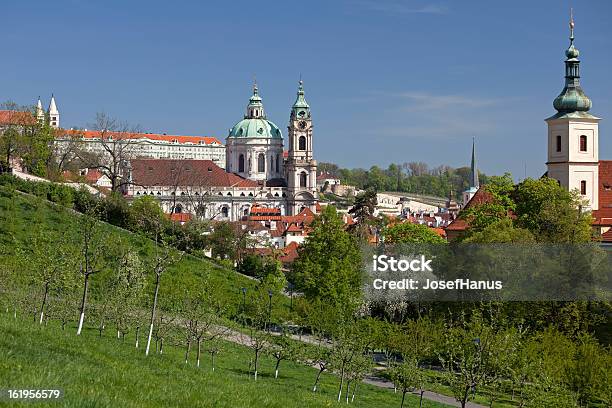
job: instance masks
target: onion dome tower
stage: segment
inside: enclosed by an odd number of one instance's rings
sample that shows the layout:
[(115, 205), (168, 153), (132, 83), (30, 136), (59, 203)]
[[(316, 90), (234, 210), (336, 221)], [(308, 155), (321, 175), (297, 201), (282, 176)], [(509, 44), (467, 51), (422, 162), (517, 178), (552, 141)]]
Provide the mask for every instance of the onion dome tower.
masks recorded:
[(580, 81), (580, 67), (579, 52), (574, 43), (574, 33), (575, 25), (572, 11), (569, 24), (570, 34), (570, 44), (565, 53), (565, 85), (561, 93), (554, 99), (553, 106), (558, 112), (546, 120), (548, 127), (548, 138), (547, 173), (548, 177), (556, 179), (560, 185), (572, 191), (577, 191), (587, 203), (584, 210), (596, 210), (600, 207), (598, 201), (599, 193), (598, 123), (601, 119), (594, 116), (589, 112), (592, 106), (592, 102), (583, 91)]

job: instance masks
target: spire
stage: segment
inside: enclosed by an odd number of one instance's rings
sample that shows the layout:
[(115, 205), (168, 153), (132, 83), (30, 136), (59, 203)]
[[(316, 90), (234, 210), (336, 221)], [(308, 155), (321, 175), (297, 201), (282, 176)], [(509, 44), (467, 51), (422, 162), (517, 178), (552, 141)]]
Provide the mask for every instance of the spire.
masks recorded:
[(36, 117), (39, 122), (43, 122), (45, 118), (45, 114), (43, 109), (41, 100), (39, 95), (36, 108)]
[(580, 72), (579, 68), (580, 62), (578, 58), (580, 54), (574, 43), (574, 32), (575, 26), (573, 12), (573, 8), (570, 11), (570, 19), (569, 24), (570, 34), (569, 38), (570, 44), (565, 53), (566, 58), (565, 63), (565, 86), (559, 96), (554, 100), (553, 105), (556, 110), (561, 114), (565, 114), (577, 112), (588, 112), (592, 106), (592, 102), (585, 94), (580, 85)]
[(479, 184), (478, 169), (477, 169), (475, 153), (475, 138), (473, 138), (472, 154), (471, 163), (471, 170), (470, 187), (478, 189), (480, 185)]
[(56, 105), (55, 99), (53, 93), (52, 95), (49, 106), (48, 111), (50, 115), (58, 115), (59, 113), (59, 112)]
[(301, 117), (308, 116), (309, 110), (309, 106), (305, 99), (304, 94), (303, 82), (300, 74), (300, 77), (297, 94), (296, 100), (292, 107), (292, 113), (297, 115)]

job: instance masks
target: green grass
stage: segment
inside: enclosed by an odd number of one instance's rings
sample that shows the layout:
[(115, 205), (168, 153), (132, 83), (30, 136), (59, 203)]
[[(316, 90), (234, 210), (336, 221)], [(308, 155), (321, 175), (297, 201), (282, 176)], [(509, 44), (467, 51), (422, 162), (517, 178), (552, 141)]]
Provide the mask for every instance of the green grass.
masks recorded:
[[(0, 253), (2, 257), (0, 264), (8, 262), (13, 255), (16, 247), (20, 245), (27, 245), (34, 232), (34, 226), (47, 230), (67, 233), (69, 238), (75, 242), (79, 241), (78, 213), (38, 197), (22, 193), (0, 186)], [(185, 255), (179, 263), (169, 268), (162, 278), (161, 297), (162, 305), (166, 295), (180, 296), (185, 287), (194, 288), (206, 285), (212, 285), (228, 306), (228, 312), (234, 315), (242, 301), (241, 287), (246, 287), (251, 294), (257, 282), (235, 271), (220, 266), (210, 260), (189, 255)], [(152, 256), (155, 246), (154, 242), (147, 238), (100, 221), (101, 229), (111, 237), (119, 237), (136, 250), (145, 258)], [(286, 315), (289, 308), (289, 299), (284, 296), (274, 299), (273, 306), (277, 315)], [(94, 275), (91, 287), (93, 299), (94, 300), (102, 278)], [(146, 292), (152, 292), (153, 277), (150, 273), (149, 280), (150, 286)]]
[[(132, 336), (123, 342), (111, 336), (99, 338), (95, 330), (87, 330), (78, 338), (72, 326), (63, 331), (52, 323), (44, 328), (29, 320), (13, 319), (11, 315), (1, 314), (0, 321), (0, 388), (63, 389), (66, 396), (60, 401), (36, 404), (36, 406), (89, 407), (168, 407), (180, 406), (207, 407), (301, 407), (332, 407), (341, 405), (335, 402), (338, 380), (334, 375), (323, 374), (320, 392), (314, 394), (310, 390), (316, 374), (316, 369), (290, 362), (282, 362), (279, 379), (273, 379), (274, 363), (268, 356), (263, 358), (257, 383), (247, 375), (250, 349), (231, 343), (224, 343), (224, 348), (217, 358), (217, 369), (212, 372), (208, 355), (204, 355), (203, 365), (198, 369), (192, 358), (188, 366), (183, 362), (184, 348), (164, 345), (164, 355), (154, 354), (145, 357), (142, 347), (135, 350)], [(401, 395), (388, 390), (360, 384), (353, 407), (399, 407)], [(405, 407), (418, 407), (418, 398), (408, 395)], [(429, 408), (445, 406), (425, 400), (423, 407)], [(28, 402), (16, 405), (30, 406)]]

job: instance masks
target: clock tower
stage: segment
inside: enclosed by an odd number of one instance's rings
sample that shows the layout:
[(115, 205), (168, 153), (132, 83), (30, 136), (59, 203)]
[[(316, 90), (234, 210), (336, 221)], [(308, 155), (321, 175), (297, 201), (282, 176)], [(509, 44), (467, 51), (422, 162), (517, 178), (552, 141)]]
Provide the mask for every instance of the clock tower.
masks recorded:
[(310, 108), (304, 97), (303, 83), (300, 79), (296, 100), (292, 107), (288, 129), (288, 137), (289, 145), (287, 161), (285, 165), (288, 189), (289, 211), (293, 216), (298, 213), (304, 208), (309, 208), (314, 211), (317, 197), (316, 184), (316, 162), (313, 158), (313, 149), (312, 140), (313, 128)]

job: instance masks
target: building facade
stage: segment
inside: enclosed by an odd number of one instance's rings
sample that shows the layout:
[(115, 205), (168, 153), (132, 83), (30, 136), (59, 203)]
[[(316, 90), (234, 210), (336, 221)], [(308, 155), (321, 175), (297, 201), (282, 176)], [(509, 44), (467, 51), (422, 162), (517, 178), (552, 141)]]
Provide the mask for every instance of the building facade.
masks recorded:
[(211, 160), (132, 159), (127, 171), (130, 182), (126, 192), (127, 197), (132, 199), (144, 195), (151, 195), (159, 200), (166, 213), (190, 213), (206, 219), (230, 221), (238, 221), (248, 217), (252, 206), (276, 209), (281, 216), (293, 216), (301, 213), (305, 210), (316, 211), (318, 200), (316, 184), (316, 162), (313, 157), (313, 129), (310, 108), (306, 102), (302, 82), (300, 81), (296, 100), (291, 109), (289, 127), (289, 147), (285, 158), (283, 136), (279, 127), (267, 118), (257, 85), (253, 86), (253, 93), (248, 102), (245, 116), (230, 129), (226, 142), (225, 150), (226, 166), (225, 170)]

